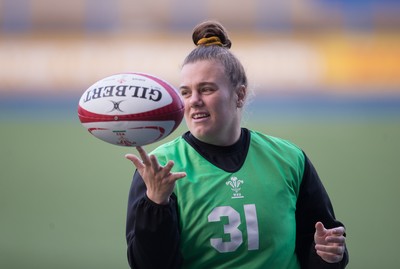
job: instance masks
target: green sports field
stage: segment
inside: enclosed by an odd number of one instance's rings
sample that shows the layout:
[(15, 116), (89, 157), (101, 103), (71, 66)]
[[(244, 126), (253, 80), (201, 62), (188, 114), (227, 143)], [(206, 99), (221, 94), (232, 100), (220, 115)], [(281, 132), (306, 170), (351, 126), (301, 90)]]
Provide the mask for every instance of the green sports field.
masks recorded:
[[(134, 166), (122, 156), (133, 149), (112, 146), (92, 137), (76, 119), (64, 119), (60, 121), (50, 120), (0, 120), (1, 139), (0, 144), (0, 268), (9, 269), (29, 268), (34, 269), (92, 269), (128, 268), (125, 252), (125, 217), (127, 198)], [(315, 165), (332, 199), (337, 217), (347, 225), (350, 268), (359, 269), (376, 268), (395, 269), (400, 263), (398, 252), (400, 217), (400, 182), (400, 118), (363, 120), (342, 119), (326, 120), (271, 120), (267, 118), (256, 120), (250, 117), (244, 121), (246, 126), (293, 141), (305, 150)], [(168, 140), (186, 129), (183, 124)]]

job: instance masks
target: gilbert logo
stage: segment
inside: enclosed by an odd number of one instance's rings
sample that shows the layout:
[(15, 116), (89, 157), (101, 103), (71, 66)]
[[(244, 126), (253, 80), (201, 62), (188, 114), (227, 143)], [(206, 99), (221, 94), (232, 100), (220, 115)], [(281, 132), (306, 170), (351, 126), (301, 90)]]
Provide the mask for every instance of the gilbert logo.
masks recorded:
[(231, 177), (231, 179), (230, 180), (226, 182), (226, 185), (231, 187), (231, 189), (233, 192), (232, 196), (231, 198), (233, 199), (244, 198), (240, 192), (241, 188), (240, 186), (244, 183), (244, 181), (239, 179), (236, 177)]
[(112, 97), (128, 97), (145, 99), (150, 101), (157, 102), (162, 99), (162, 91), (158, 88), (152, 88), (140, 86), (140, 85), (121, 84), (119, 85), (110, 85), (93, 88), (87, 91), (83, 100), (84, 103), (97, 99), (101, 98)]
[(112, 110), (108, 111), (111, 112), (112, 112), (116, 110), (120, 112), (125, 112), (120, 109), (120, 104), (125, 100), (118, 101), (118, 102), (110, 100), (110, 102), (114, 103), (113, 104), (113, 106)]

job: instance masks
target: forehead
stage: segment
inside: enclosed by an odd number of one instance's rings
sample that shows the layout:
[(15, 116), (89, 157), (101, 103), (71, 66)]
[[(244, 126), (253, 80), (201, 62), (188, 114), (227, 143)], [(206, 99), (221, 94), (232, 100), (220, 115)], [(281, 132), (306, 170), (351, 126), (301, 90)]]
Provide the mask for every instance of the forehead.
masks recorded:
[(181, 85), (185, 86), (189, 86), (190, 84), (194, 84), (207, 82), (220, 83), (226, 83), (227, 81), (225, 74), (224, 66), (220, 63), (216, 61), (204, 60), (200, 60), (202, 61), (198, 61), (184, 65), (181, 70)]

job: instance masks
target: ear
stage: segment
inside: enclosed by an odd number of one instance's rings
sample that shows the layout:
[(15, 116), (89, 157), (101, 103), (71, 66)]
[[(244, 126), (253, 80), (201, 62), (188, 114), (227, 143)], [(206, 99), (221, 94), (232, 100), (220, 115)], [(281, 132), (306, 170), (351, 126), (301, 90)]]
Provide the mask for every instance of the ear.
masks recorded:
[(237, 96), (237, 107), (240, 108), (244, 106), (245, 96), (246, 98), (247, 89), (245, 85), (242, 85), (238, 87), (236, 92)]

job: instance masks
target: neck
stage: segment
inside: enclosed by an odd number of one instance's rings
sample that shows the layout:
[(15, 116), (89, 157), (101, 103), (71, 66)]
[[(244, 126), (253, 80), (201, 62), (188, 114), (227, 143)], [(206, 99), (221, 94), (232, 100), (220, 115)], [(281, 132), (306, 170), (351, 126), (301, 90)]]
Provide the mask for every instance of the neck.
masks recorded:
[(196, 137), (195, 135), (195, 138), (204, 143), (217, 146), (229, 146), (234, 144), (240, 139), (241, 133), (241, 128), (237, 128), (235, 132), (232, 132), (228, 135), (230, 136), (223, 135), (215, 137)]

